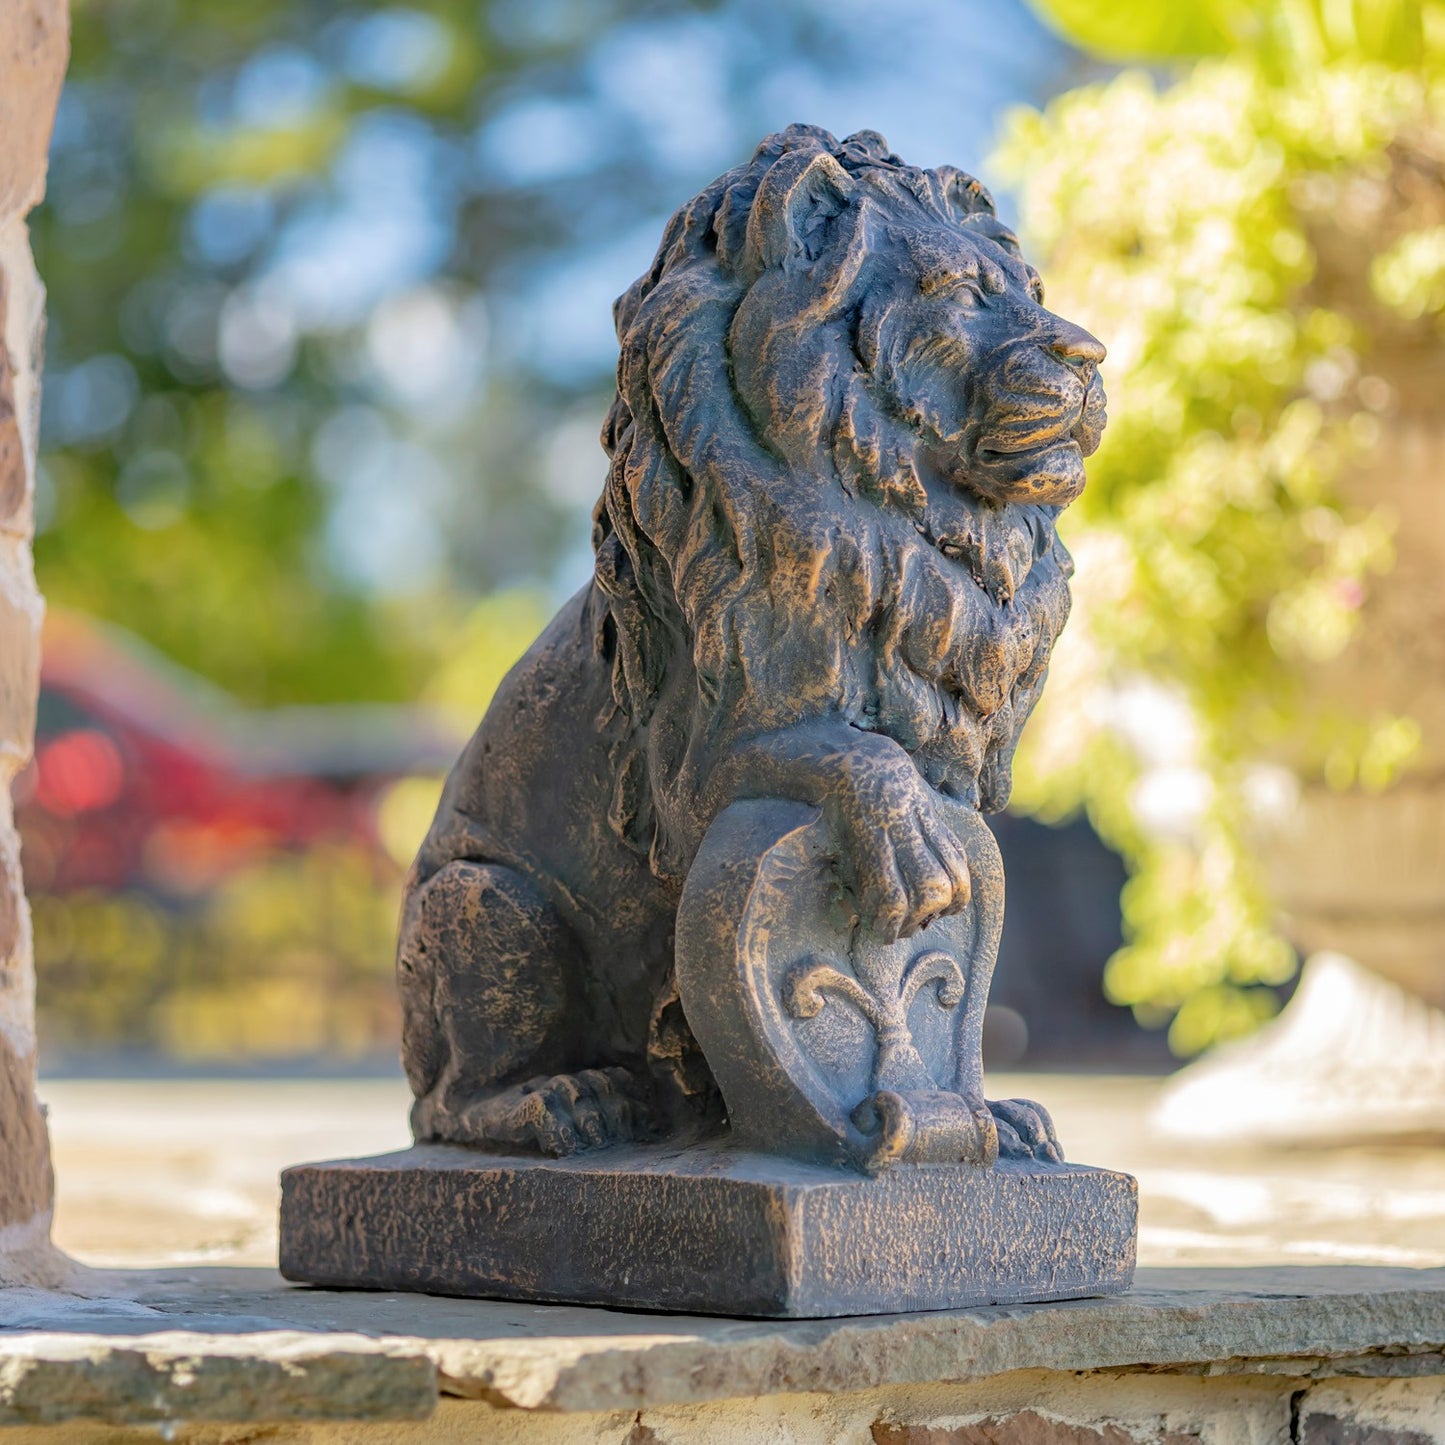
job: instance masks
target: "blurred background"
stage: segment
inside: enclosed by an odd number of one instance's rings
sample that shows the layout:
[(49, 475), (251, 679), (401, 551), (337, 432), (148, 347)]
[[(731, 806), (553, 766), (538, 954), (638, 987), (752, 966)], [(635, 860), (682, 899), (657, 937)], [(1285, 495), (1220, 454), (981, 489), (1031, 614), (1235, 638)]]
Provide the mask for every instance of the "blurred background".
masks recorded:
[(1079, 562), (1076, 611), (1021, 757), (1016, 810), (997, 820), (1011, 895), (986, 1044), (990, 1064), (1158, 1070), (1265, 1025), (1291, 995), (1300, 954), (1316, 954), (1315, 1019), (1394, 1018), (1382, 1051), (1445, 1038), (1445, 505), (1440, 495), (1445, 267), (1445, 7), (1422, 0), (1122, 0), (901, 0), (884, 8), (851, 0), (412, 0), (74, 0), (73, 54), (33, 244), (50, 297), (35, 553), (49, 614), (36, 759), (15, 789), (35, 931), (46, 1071), (397, 1069), (392, 939), (401, 876), (426, 826), (445, 770), (505, 671), (590, 570), (590, 512), (605, 475), (598, 439), (616, 361), (610, 302), (646, 267), (669, 212), (789, 121), (880, 131), (914, 164), (954, 163), (985, 178), (1043, 271), (1052, 304), (1105, 339), (1112, 425), (1063, 531)]

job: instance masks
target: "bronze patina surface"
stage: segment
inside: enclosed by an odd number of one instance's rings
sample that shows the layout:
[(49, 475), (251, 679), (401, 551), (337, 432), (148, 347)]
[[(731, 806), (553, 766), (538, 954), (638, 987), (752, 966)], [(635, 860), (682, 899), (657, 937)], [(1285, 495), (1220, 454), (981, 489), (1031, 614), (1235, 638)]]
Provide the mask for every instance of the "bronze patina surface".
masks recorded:
[(706, 1143), (679, 1150), (628, 1145), (563, 1160), (529, 1157), (498, 1158), (464, 1146), (422, 1145), (395, 1155), (303, 1166), (286, 1172), (283, 1195), (282, 1273), (324, 1286), (348, 1286), (673, 1310), (694, 1313), (797, 1318), (922, 1310), (1089, 1296), (1126, 1290), (1134, 1269), (1132, 1241), (1136, 1201), (1132, 1179), (1110, 1171), (1005, 1160), (991, 1170), (937, 1164), (888, 1170), (875, 1177)]
[[(673, 216), (651, 269), (617, 302), (618, 389), (602, 438), (611, 466), (595, 515), (595, 573), (507, 678), (454, 770), (408, 883), (397, 959), (416, 1140), (482, 1150), (440, 1173), (426, 1150), (369, 1172), (354, 1164), (292, 1172), (283, 1219), (283, 1268), (295, 1279), (687, 1307), (812, 1314), (1066, 1296), (1126, 1288), (1133, 1257), (1132, 1180), (1066, 1168), (1048, 1113), (1032, 1101), (984, 1098), (980, 1028), (1003, 914), (1003, 872), (982, 814), (1008, 802), (1012, 754), (1067, 614), (1070, 561), (1054, 530), (1105, 424), (1098, 341), (1043, 307), (1041, 285), (979, 183), (955, 170), (908, 167), (871, 131), (840, 141), (815, 127), (791, 126)], [(666, 1250), (637, 1272), (537, 1273), (531, 1210), (559, 1211), (578, 1241), (617, 1228)], [(926, 1239), (937, 1280), (905, 1267), (855, 1288), (823, 1265), (836, 1229), (885, 1260)], [(755, 1250), (803, 1290), (730, 1288), (684, 1245), (712, 1227), (735, 1259)], [(725, 1197), (772, 1200), (753, 1227), (745, 1210), (708, 1219), (740, 1148), (771, 1159), (777, 1183)], [(378, 1233), (337, 1253), (335, 1227), (350, 1216)], [(461, 1214), (488, 1236), (466, 1246), (450, 1221)], [(472, 1207), (492, 1189), (525, 1207)]]

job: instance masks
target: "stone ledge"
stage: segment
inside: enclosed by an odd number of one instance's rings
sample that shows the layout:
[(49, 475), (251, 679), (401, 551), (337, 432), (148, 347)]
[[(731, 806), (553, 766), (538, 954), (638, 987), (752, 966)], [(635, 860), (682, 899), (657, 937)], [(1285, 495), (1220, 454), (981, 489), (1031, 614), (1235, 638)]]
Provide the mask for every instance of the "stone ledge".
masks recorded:
[(780, 1322), (631, 1314), (568, 1306), (535, 1306), (393, 1294), (342, 1293), (287, 1287), (271, 1270), (176, 1270), (126, 1276), (89, 1275), (72, 1295), (19, 1291), (0, 1294), (0, 1425), (82, 1418), (138, 1423), (193, 1420), (415, 1419), (448, 1395), (507, 1410), (575, 1412), (628, 1410), (800, 1393), (840, 1394), (890, 1386), (979, 1380), (1018, 1371), (1080, 1372), (1130, 1370), (1179, 1375), (1286, 1375), (1301, 1379), (1349, 1376), (1445, 1377), (1445, 1270), (1285, 1268), (1222, 1270), (1141, 1270), (1135, 1291), (1122, 1298), (886, 1317)]
[(174, 1330), (122, 1341), (113, 1336), (33, 1334), (0, 1341), (0, 1424), (48, 1424), (87, 1419), (126, 1424), (167, 1424), (179, 1421), (251, 1421), (425, 1419), (438, 1401), (437, 1368), (426, 1352), (351, 1335), (317, 1335), (281, 1330), (269, 1333), (228, 1336)]

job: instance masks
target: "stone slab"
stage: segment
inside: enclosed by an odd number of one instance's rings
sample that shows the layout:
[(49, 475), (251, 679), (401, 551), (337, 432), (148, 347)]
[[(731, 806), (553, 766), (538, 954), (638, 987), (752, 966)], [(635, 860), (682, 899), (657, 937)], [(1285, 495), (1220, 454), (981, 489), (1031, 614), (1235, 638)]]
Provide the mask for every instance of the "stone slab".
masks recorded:
[(903, 1312), (1106, 1295), (1127, 1290), (1134, 1271), (1137, 1189), (1129, 1176), (1077, 1166), (1002, 1161), (995, 1169), (929, 1165), (891, 1169), (874, 1177), (715, 1146), (685, 1149), (627, 1148), (557, 1160), (501, 1157), (451, 1146), (423, 1145), (391, 1155), (293, 1167), (282, 1176), (281, 1271), (290, 1280), (336, 1288), (401, 1289), (460, 1295), (748, 1316), (799, 1318)]
[(1018, 1372), (1128, 1372), (1300, 1380), (1445, 1377), (1445, 1270), (1338, 1267), (1141, 1270), (1129, 1295), (1084, 1301), (816, 1321), (712, 1319), (398, 1294), (370, 1294), (287, 1287), (273, 1270), (197, 1268), (140, 1273), (84, 1272), (67, 1292), (0, 1291), (0, 1426), (75, 1418), (146, 1420), (297, 1418), (409, 1418), (441, 1397), (487, 1402), (495, 1410), (562, 1412), (623, 1411), (799, 1394), (827, 1395), (937, 1383), (978, 1382)]
[(174, 1421), (423, 1420), (433, 1412), (438, 1396), (435, 1362), (414, 1350), (392, 1351), (358, 1337), (314, 1335), (285, 1331), (260, 1336), (245, 1334), (219, 1339), (178, 1331), (148, 1336), (134, 1343), (84, 1337), (0, 1339), (0, 1424), (58, 1424), (81, 1417), (134, 1425), (168, 1425)]

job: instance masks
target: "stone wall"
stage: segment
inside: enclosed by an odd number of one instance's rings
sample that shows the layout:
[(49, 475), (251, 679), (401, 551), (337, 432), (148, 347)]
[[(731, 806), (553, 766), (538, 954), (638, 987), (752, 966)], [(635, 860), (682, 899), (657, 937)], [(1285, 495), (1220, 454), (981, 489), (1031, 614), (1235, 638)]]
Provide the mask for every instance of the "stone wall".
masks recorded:
[(41, 603), (35, 584), (30, 552), (43, 328), (43, 291), (31, 259), (25, 215), (42, 196), (50, 132), (69, 49), (66, 0), (4, 0), (0, 5), (0, 1283), (33, 1275), (48, 1237), (52, 1182), (44, 1118), (35, 1098), (34, 980), (29, 919), (22, 888), (18, 841), (13, 827), (9, 783), (31, 754), (38, 676)]

